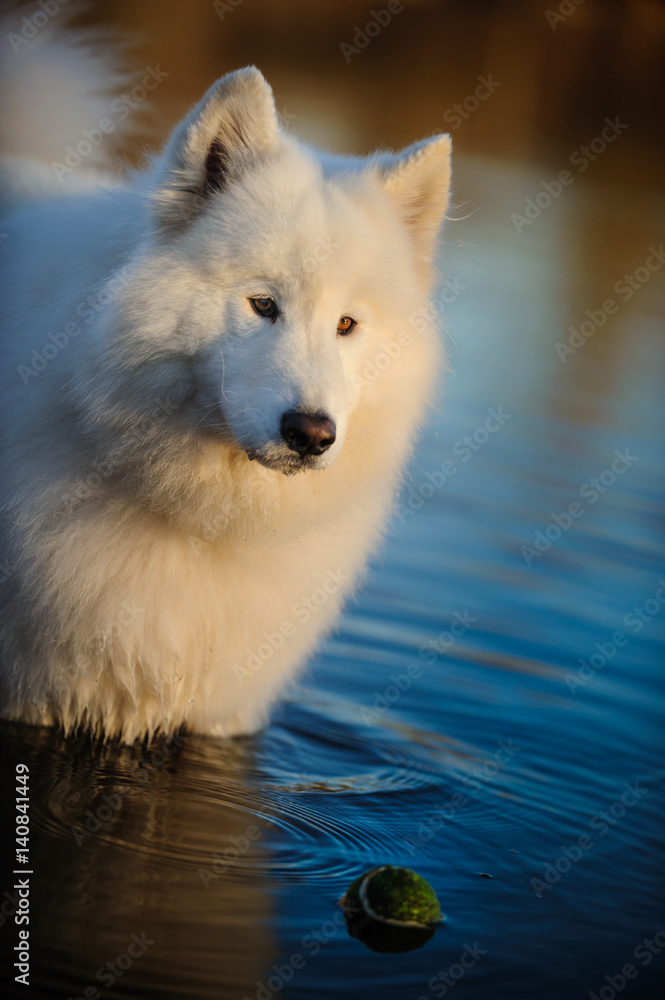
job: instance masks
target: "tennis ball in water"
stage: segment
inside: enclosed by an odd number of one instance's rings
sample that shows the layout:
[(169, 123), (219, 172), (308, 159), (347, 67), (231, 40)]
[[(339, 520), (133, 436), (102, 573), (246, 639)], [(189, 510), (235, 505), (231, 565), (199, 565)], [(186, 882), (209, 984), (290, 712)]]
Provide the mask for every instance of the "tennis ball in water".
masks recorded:
[(341, 901), (347, 920), (347, 926), (352, 936), (362, 939), (371, 949), (378, 951), (406, 951), (419, 947), (432, 937), (436, 925), (443, 920), (437, 896), (427, 881), (411, 869), (387, 865), (373, 869), (354, 880)]

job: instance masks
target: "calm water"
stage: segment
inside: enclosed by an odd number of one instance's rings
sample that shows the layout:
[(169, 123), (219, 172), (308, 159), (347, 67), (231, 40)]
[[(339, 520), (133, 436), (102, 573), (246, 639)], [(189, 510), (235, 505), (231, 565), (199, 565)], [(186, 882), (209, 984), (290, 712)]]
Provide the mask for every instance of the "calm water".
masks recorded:
[[(492, 160), (463, 154), (457, 163), (456, 214), (443, 258), (452, 372), (415, 456), (389, 537), (356, 601), (263, 734), (227, 743), (184, 735), (180, 747), (101, 748), (36, 729), (0, 724), (0, 759), (7, 776), (19, 762), (29, 765), (32, 785), (32, 987), (8, 987), (11, 996), (153, 998), (161, 1000), (327, 1000), (429, 1000), (453, 993), (471, 1000), (516, 1000), (658, 996), (665, 968), (665, 914), (662, 871), (663, 685), (665, 622), (665, 547), (662, 530), (664, 399), (662, 333), (664, 267), (639, 271), (665, 236), (663, 205), (651, 193), (655, 168), (638, 140), (627, 137), (622, 151), (579, 178), (519, 234), (510, 217), (565, 165), (578, 140), (552, 149), (538, 167), (529, 156)], [(346, 934), (336, 902), (358, 873), (385, 862), (415, 867), (437, 890), (447, 919), (424, 948), (405, 954), (376, 954)], [(561, 359), (556, 348), (612, 295), (619, 306), (581, 346)], [(10, 845), (3, 855), (1, 941), (12, 950)], [(519, 85), (507, 82), (501, 97), (516, 121), (524, 112)], [(626, 274), (636, 274), (630, 295), (613, 287)], [(294, 105), (303, 131), (308, 132), (306, 105)], [(2, 829), (9, 839), (10, 815), (3, 805)], [(626, 963), (635, 975), (621, 988)], [(410, 680), (406, 672), (413, 662), (422, 670)]]

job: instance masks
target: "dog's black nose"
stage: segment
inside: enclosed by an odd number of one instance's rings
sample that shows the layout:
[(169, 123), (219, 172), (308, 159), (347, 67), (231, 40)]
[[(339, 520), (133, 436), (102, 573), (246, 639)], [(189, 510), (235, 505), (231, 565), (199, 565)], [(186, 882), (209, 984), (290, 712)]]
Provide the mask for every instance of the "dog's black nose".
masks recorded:
[(336, 428), (334, 422), (324, 414), (314, 414), (298, 411), (288, 411), (283, 416), (281, 422), (281, 434), (288, 447), (302, 456), (323, 454), (334, 442), (336, 437)]

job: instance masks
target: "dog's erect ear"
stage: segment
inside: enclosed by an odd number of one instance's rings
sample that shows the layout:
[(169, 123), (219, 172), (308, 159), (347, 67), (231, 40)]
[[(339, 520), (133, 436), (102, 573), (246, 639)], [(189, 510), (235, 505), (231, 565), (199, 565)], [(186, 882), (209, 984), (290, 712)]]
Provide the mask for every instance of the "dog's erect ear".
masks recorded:
[(436, 244), (437, 235), (445, 216), (449, 198), (451, 171), (450, 159), (451, 149), (451, 139), (446, 133), (415, 143), (401, 152), (381, 159), (379, 166), (384, 190), (395, 203), (414, 240), (417, 257), (425, 273), (429, 273)]
[(278, 122), (271, 88), (256, 67), (248, 67), (227, 75), (218, 81), (173, 132), (160, 161), (154, 195), (158, 223), (167, 226), (183, 224), (201, 211), (214, 193), (222, 190), (276, 145), (278, 137)]

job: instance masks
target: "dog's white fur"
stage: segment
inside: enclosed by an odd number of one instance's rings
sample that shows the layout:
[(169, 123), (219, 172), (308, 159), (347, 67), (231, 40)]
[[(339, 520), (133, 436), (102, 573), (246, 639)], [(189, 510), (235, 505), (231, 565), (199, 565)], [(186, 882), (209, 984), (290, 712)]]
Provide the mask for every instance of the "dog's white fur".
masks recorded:
[[(436, 237), (448, 203), (450, 140), (438, 135), (398, 153), (349, 160), (317, 153), (286, 134), (279, 126), (270, 89), (258, 70), (249, 67), (220, 79), (178, 128), (147, 173), (113, 183), (81, 166), (61, 185), (48, 165), (4, 161), (14, 204), (2, 223), (4, 257), (2, 556), (2, 713), (6, 718), (95, 732), (127, 741), (185, 725), (194, 732), (224, 736), (252, 731), (265, 722), (270, 705), (334, 621), (379, 537), (440, 361), (439, 339), (427, 310)], [(337, 439), (327, 453), (301, 461), (280, 438), (280, 416), (293, 408), (326, 413), (337, 423)], [(35, 108), (21, 116), (13, 153), (22, 156), (21, 134), (41, 135), (45, 161), (63, 158), (56, 123), (39, 120)], [(249, 297), (273, 297), (281, 310), (276, 323), (255, 315)], [(337, 320), (347, 314), (359, 323), (349, 336), (337, 335)], [(71, 49), (58, 68), (65, 75), (76, 59)]]

